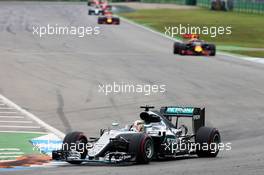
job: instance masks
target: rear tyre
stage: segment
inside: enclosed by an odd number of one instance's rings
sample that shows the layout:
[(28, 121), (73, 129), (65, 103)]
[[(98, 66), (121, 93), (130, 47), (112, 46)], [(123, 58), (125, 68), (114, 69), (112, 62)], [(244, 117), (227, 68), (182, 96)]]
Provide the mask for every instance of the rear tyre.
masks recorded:
[(206, 127), (202, 127), (197, 131), (196, 138), (196, 143), (199, 145), (196, 151), (198, 156), (201, 157), (216, 157), (219, 151), (218, 145), (221, 141), (220, 135), (219, 131), (215, 128)]
[[(71, 132), (66, 135), (63, 141), (63, 146), (64, 144), (63, 150), (71, 151), (71, 147), (75, 148), (77, 149), (73, 151), (78, 151), (80, 153), (80, 157), (81, 159), (85, 159), (87, 155), (88, 151), (85, 149), (88, 141), (85, 135), (81, 132)], [(73, 164), (79, 164), (83, 162), (81, 161), (67, 161), (68, 163)]]

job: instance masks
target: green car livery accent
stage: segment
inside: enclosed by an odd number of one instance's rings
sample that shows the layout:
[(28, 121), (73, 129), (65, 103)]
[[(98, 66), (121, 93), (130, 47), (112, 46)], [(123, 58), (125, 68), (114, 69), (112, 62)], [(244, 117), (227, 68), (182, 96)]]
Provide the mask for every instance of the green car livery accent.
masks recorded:
[(166, 111), (167, 114), (176, 114), (181, 115), (179, 114), (186, 115), (193, 115), (194, 108), (192, 107), (168, 107)]

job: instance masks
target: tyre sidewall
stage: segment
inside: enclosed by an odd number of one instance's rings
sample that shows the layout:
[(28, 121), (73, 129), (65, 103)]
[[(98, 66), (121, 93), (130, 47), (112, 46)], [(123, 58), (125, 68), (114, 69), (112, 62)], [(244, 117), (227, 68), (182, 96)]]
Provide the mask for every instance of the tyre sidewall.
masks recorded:
[[(67, 134), (64, 139), (63, 142), (63, 144), (68, 144), (67, 150), (69, 151), (70, 149), (69, 145), (70, 147), (72, 144), (76, 144), (75, 146), (77, 145), (80, 140), (82, 140), (84, 142), (84, 146), (83, 150), (84, 149), (82, 153), (81, 151), (81, 159), (84, 159), (88, 153), (88, 152), (85, 148), (87, 143), (87, 139), (85, 135), (81, 132), (75, 131), (77, 132), (72, 132)], [(76, 151), (78, 151), (77, 149)]]
[[(214, 141), (213, 139), (217, 139), (216, 137), (218, 137), (218, 142), (219, 144), (221, 141), (221, 139), (219, 131), (215, 128), (205, 127), (201, 127), (197, 132), (195, 140), (196, 144), (199, 144), (201, 147), (196, 150), (199, 157), (216, 157), (219, 151), (219, 149), (210, 149), (211, 145)], [(209, 149), (208, 150), (204, 150), (202, 149), (202, 145), (205, 145), (203, 144), (208, 144)]]

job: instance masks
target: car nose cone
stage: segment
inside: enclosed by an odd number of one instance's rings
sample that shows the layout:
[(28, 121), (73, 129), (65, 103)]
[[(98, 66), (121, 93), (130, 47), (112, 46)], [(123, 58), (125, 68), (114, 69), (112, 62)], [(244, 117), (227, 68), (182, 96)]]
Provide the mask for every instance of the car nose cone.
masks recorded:
[(200, 46), (195, 46), (195, 50), (194, 48), (195, 52), (202, 52), (202, 47)]
[(107, 20), (108, 23), (111, 23), (112, 21), (111, 17), (110, 19), (109, 17)]

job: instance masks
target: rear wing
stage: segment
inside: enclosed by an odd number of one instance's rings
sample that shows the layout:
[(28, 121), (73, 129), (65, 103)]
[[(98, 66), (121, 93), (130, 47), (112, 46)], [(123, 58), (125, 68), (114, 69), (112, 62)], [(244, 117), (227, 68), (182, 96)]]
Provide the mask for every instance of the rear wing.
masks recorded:
[(184, 34), (181, 36), (185, 39), (199, 39), (200, 37), (200, 35), (198, 34)]
[(170, 120), (172, 116), (173, 117), (177, 117), (176, 124), (175, 124), (177, 128), (178, 122), (178, 118), (181, 117), (188, 117), (192, 118), (193, 127), (193, 131), (196, 135), (196, 133), (201, 126), (202, 128), (205, 124), (205, 108), (191, 107), (187, 107), (171, 106), (167, 106), (165, 107), (161, 107), (160, 112), (164, 117)]

